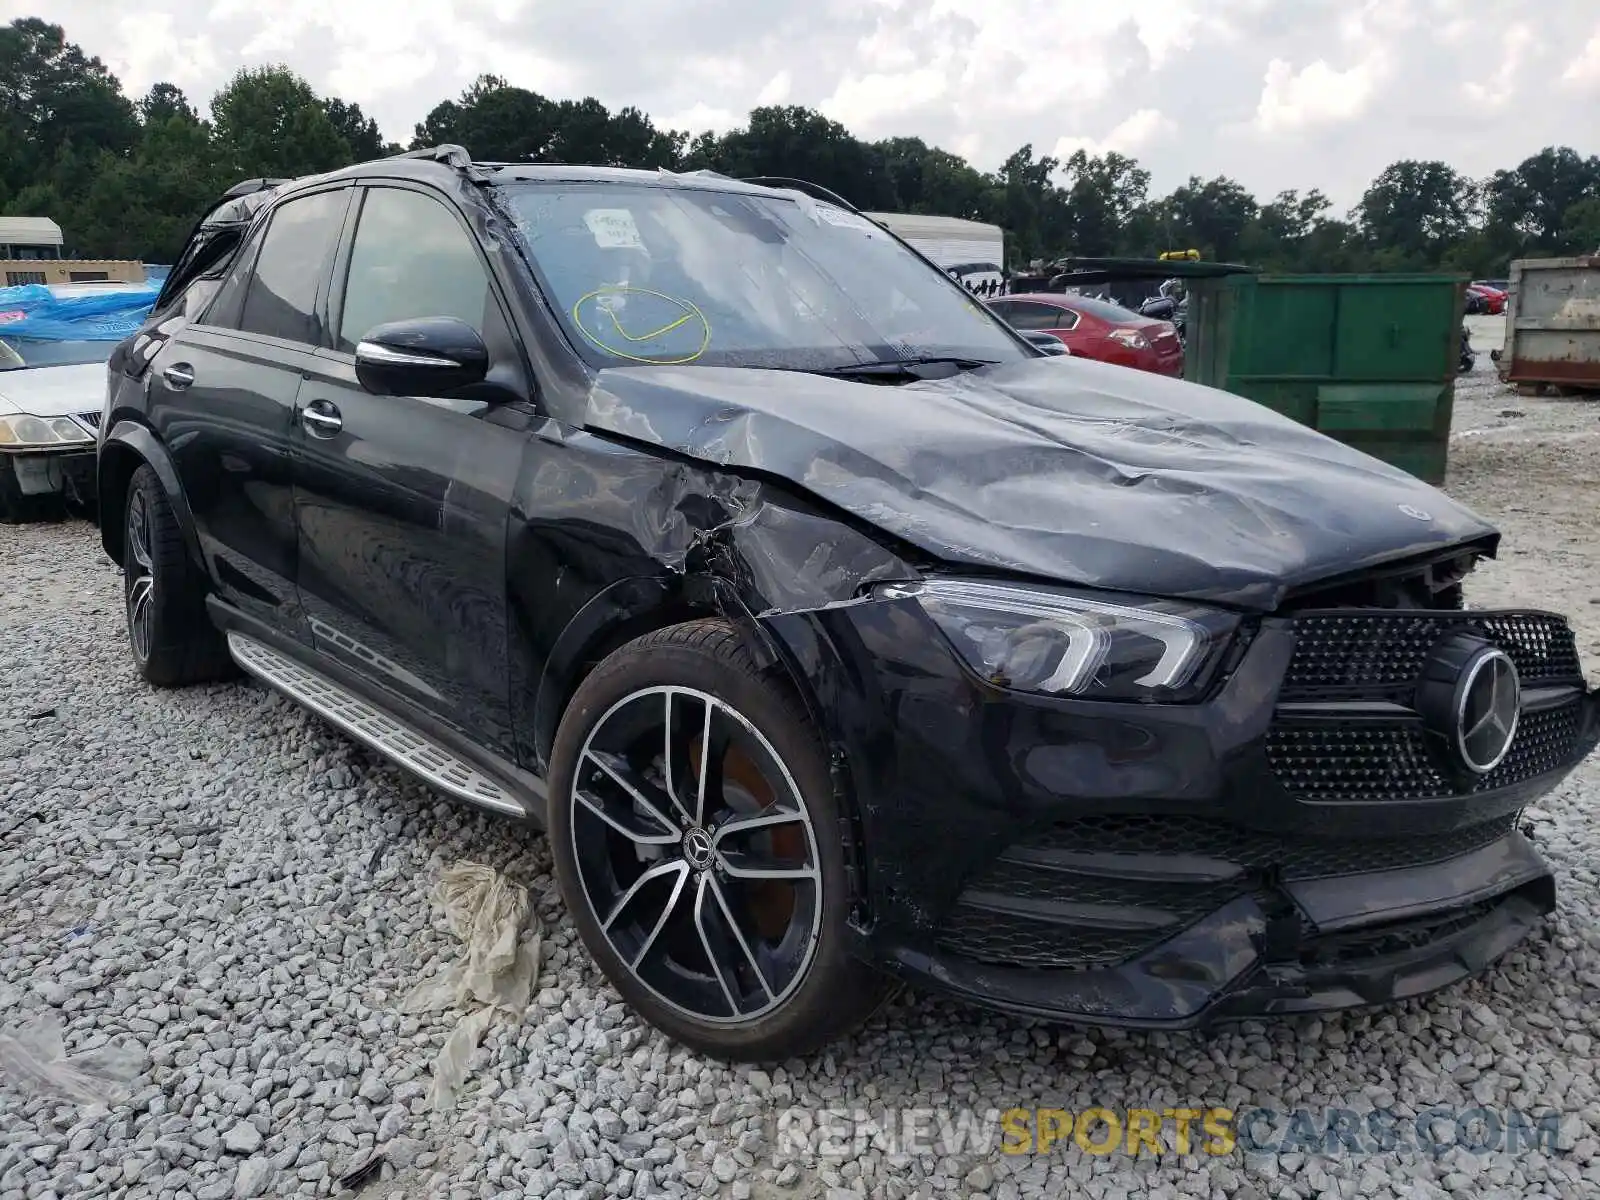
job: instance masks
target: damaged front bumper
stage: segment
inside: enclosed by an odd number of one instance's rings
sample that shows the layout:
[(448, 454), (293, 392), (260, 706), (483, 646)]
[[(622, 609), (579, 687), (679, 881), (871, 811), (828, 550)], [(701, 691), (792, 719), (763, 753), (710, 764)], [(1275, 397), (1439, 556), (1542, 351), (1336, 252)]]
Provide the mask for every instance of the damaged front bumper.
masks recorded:
[[(1570, 772), (1600, 741), (1600, 692), (1587, 690), (1567, 623), (1547, 614), (1352, 610), (1263, 619), (1225, 684), (1204, 704), (1111, 704), (1024, 695), (992, 688), (963, 669), (914, 607), (885, 601), (775, 618), (769, 623), (809, 681), (849, 776), (840, 782), (856, 798), (859, 953), (898, 975), (992, 1007), (1041, 1017), (1129, 1026), (1186, 1027), (1227, 1019), (1366, 1006), (1420, 995), (1476, 974), (1527, 935), (1554, 906), (1554, 879), (1524, 832), (1522, 811)], [(1413, 704), (1418, 676), (1442, 641), (1465, 633), (1501, 648), (1516, 661), (1522, 681), (1522, 718), (1502, 764), (1482, 775), (1459, 770)]]
[[(1215, 1021), (1379, 1005), (1425, 994), (1477, 974), (1529, 934), (1554, 907), (1554, 878), (1524, 835), (1517, 830), (1478, 850), (1426, 867), (1286, 883), (1273, 893), (1242, 895), (1129, 960), (1079, 969), (1000, 966), (947, 952), (928, 954), (901, 947), (891, 969), (982, 1004), (1031, 1016), (1138, 1027), (1185, 1028)], [(1050, 936), (1042, 921), (1035, 926), (1041, 938)], [(1112, 944), (1115, 932), (1096, 944)], [(983, 954), (983, 937), (973, 945)]]
[(0, 447), (0, 471), (7, 474), (17, 494), (24, 498), (59, 496), (72, 503), (89, 506), (95, 498), (96, 447), (91, 443), (50, 449), (30, 448), (23, 450)]

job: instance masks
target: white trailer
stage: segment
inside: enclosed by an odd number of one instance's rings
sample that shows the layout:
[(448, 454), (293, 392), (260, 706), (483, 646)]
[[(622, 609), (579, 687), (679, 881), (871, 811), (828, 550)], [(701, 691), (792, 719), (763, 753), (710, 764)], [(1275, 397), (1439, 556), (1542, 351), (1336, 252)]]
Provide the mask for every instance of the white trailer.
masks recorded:
[(1003, 232), (999, 226), (965, 219), (930, 215), (869, 212), (866, 216), (885, 227), (962, 281), (975, 286), (990, 281), (998, 285), (1004, 279), (1001, 270), (1004, 261)]

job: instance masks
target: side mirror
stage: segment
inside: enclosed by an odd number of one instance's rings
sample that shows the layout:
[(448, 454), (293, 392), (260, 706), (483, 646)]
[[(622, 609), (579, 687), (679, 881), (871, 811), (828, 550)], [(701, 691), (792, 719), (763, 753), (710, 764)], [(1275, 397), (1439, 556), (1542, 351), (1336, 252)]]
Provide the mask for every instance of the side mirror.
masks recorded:
[(363, 387), (374, 394), (444, 397), (485, 379), (489, 362), (488, 350), (480, 334), (468, 324), (454, 317), (429, 317), (392, 322), (375, 327), (362, 338), (356, 349), (356, 376)]
[(1049, 356), (1070, 356), (1070, 351), (1063, 340), (1055, 335), (1044, 331), (1022, 331), (1022, 335), (1036, 347)]

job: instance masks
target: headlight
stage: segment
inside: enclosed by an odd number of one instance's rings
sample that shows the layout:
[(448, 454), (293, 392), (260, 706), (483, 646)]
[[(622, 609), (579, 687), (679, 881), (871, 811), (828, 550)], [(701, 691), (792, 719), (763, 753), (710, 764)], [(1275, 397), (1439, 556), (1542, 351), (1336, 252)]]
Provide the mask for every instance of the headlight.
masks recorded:
[(15, 447), (43, 447), (91, 442), (95, 439), (76, 423), (66, 417), (44, 418), (27, 415), (0, 415), (0, 446)]
[(885, 598), (914, 599), (937, 624), (970, 667), (994, 685), (1024, 691), (1089, 699), (1177, 702), (1196, 698), (1209, 684), (1215, 666), (1238, 626), (1237, 615), (1176, 601), (1112, 599), (1077, 593), (978, 581), (941, 579), (915, 584), (883, 585), (876, 593)]

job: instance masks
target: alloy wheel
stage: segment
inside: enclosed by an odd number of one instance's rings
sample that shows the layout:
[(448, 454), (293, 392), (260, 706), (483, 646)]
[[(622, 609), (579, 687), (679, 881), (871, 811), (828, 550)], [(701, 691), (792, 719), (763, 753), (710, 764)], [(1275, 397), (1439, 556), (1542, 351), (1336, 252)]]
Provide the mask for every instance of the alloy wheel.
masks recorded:
[(780, 1007), (802, 980), (815, 952), (823, 909), (817, 839), (801, 793), (779, 754), (753, 724), (727, 703), (696, 689), (661, 685), (633, 692), (607, 710), (588, 734), (579, 757), (570, 801), (572, 846), (583, 897), (617, 958), (657, 999), (699, 1022), (742, 1025)]
[(141, 663), (148, 661), (154, 640), (154, 595), (155, 581), (152, 557), (150, 551), (150, 524), (148, 504), (142, 492), (135, 490), (129, 499), (126, 534), (127, 558), (125, 591), (128, 625), (133, 652)]

